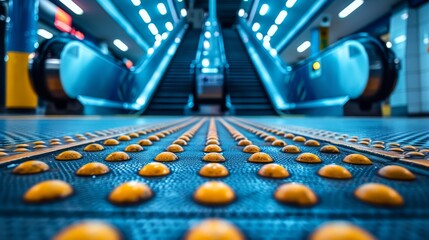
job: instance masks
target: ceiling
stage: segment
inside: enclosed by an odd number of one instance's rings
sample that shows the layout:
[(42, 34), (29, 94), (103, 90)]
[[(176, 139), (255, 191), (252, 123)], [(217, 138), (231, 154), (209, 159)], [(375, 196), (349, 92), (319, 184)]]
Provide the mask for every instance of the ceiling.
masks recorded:
[(389, 14), (394, 6), (404, 1), (402, 0), (366, 0), (362, 6), (361, 6), (347, 17), (342, 19), (338, 17), (338, 13), (354, 0), (334, 0), (325, 11), (321, 14), (296, 37), (281, 54), (282, 59), (287, 63), (291, 64), (308, 57), (310, 53), (309, 49), (302, 53), (297, 53), (297, 47), (305, 41), (310, 40), (310, 33), (312, 29), (320, 26), (323, 16), (330, 16), (331, 20), (331, 25), (329, 31), (329, 43), (332, 43), (363, 28), (384, 15)]
[[(237, 13), (240, 7), (242, 0), (218, 0), (216, 1), (217, 5), (217, 17), (222, 27), (230, 27), (236, 22), (237, 18)], [(195, 2), (194, 3), (194, 8), (201, 8), (208, 12), (208, 6), (209, 0), (187, 0), (187, 6), (190, 6), (191, 1)]]

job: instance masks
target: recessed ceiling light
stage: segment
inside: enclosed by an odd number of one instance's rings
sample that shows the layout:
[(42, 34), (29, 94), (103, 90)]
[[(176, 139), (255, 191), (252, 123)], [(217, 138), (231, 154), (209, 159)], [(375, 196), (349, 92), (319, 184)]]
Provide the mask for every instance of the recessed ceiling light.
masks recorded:
[(206, 58), (205, 57), (202, 61), (202, 66), (204, 67), (208, 67), (210, 65), (210, 61)]
[(148, 25), (148, 27), (150, 31), (153, 35), (157, 35), (158, 34), (158, 30), (155, 24), (151, 23)]
[(238, 12), (238, 16), (241, 17), (243, 17), (245, 13), (244, 9), (240, 9)]
[(256, 35), (257, 39), (262, 40), (263, 38), (263, 36), (259, 31)]
[(295, 4), (297, 1), (298, 0), (288, 0), (285, 5), (287, 8), (292, 8)]
[(211, 33), (208, 31), (207, 30), (204, 34), (205, 38), (209, 39), (210, 37), (211, 39)]
[(114, 45), (119, 49), (124, 52), (126, 52), (128, 50), (128, 46), (125, 43), (118, 39), (115, 39), (113, 42)]
[(186, 9), (182, 8), (184, 9), (181, 9), (181, 15), (182, 17), (186, 17), (187, 16), (187, 12)]
[(278, 29), (278, 26), (274, 24), (269, 28), (269, 29), (267, 33), (267, 35), (271, 37), (275, 34)]
[(71, 0), (60, 0), (61, 4), (62, 3), (73, 12), (78, 15), (82, 15), (84, 13), (83, 9), (74, 2)]
[(260, 9), (259, 14), (262, 16), (266, 15), (269, 9), (269, 8), (268, 4), (263, 4)]
[(141, 3), (141, 1), (139, 0), (131, 0), (132, 4), (135, 6), (139, 6)]
[(53, 36), (54, 35), (50, 32), (44, 29), (38, 29), (37, 32), (38, 35), (46, 39), (51, 39)]
[(167, 39), (169, 34), (166, 32), (165, 32), (161, 35), (163, 40)]
[(141, 9), (139, 12), (139, 14), (145, 23), (150, 23), (151, 21), (151, 19), (149, 15), (145, 9)]
[(171, 22), (167, 22), (166, 21), (165, 26), (168, 31), (172, 31), (173, 29), (173, 24)]
[(298, 52), (301, 53), (307, 50), (311, 45), (312, 44), (308, 41), (306, 41), (302, 43), (297, 49)]
[(148, 48), (147, 53), (149, 55), (153, 54), (154, 50), (153, 48)]
[(257, 22), (255, 22), (252, 27), (252, 29), (255, 33), (256, 32), (260, 29), (260, 24)]
[(167, 10), (164, 4), (162, 3), (158, 3), (157, 6), (157, 8), (161, 15), (165, 15), (167, 12)]
[(364, 3), (364, 0), (355, 0), (351, 3), (338, 14), (338, 15), (340, 18), (344, 18), (351, 14), (353, 12), (358, 8)]
[(287, 15), (287, 11), (286, 10), (282, 10), (278, 15), (275, 20), (275, 24), (279, 25), (283, 22)]

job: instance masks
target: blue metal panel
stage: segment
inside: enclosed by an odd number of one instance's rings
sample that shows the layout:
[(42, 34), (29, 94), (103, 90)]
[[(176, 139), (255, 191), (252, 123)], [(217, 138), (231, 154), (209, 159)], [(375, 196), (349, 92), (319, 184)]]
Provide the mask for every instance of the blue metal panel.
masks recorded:
[(20, 52), (24, 52), (29, 53), (34, 51), (34, 45), (37, 41), (36, 34), (38, 18), (38, 8), (39, 0), (11, 0), (9, 6), (10, 24), (9, 28), (8, 37), (8, 45), (7, 47), (8, 51)]

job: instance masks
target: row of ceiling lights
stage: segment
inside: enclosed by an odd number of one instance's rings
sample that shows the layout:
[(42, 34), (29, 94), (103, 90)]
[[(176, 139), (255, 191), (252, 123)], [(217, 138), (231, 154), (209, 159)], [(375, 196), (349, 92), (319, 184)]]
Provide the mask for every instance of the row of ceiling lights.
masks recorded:
[[(265, 37), (262, 33), (258, 32), (260, 29), (260, 24), (257, 22), (253, 23), (252, 29), (256, 34), (257, 39), (263, 40), (263, 46), (268, 49), (270, 49), (270, 53), (275, 56), (277, 53), (275, 49), (271, 49), (270, 42), (271, 39), (277, 31), (280, 24), (282, 24), (287, 15), (288, 14), (286, 10), (281, 10), (275, 19), (274, 24), (270, 26)], [(364, 3), (364, 0), (354, 0), (338, 14), (338, 18), (345, 18), (358, 8)], [(305, 41), (296, 49), (300, 53), (304, 52), (311, 47), (311, 41)], [(264, 16), (268, 13), (269, 9), (269, 4), (262, 4), (259, 10), (259, 15)], [(286, 8), (292, 8), (298, 0), (287, 0), (285, 4)], [(247, 17), (247, 13), (241, 8), (237, 14), (241, 17)]]
[[(139, 14), (143, 21), (148, 24), (148, 28), (151, 33), (155, 38), (154, 47), (158, 47), (161, 43), (161, 41), (166, 39), (168, 37), (168, 33), (166, 32), (159, 34), (159, 31), (155, 24), (151, 22), (152, 20), (148, 12), (144, 9), (140, 9)], [(156, 5), (158, 10), (161, 15), (166, 15), (167, 11), (166, 7), (164, 3), (159, 3)], [(170, 33), (174, 28), (172, 22), (168, 21), (165, 23), (165, 27)], [(141, 0), (131, 0), (132, 4), (137, 7), (141, 5)], [(182, 18), (187, 16), (187, 12), (185, 8), (181, 8), (181, 14)], [(147, 53), (150, 55), (154, 52), (154, 48), (152, 47), (148, 49)], [(177, 0), (178, 2), (182, 2), (184, 0)]]
[[(288, 13), (286, 10), (281, 10), (277, 16), (274, 21), (274, 24), (271, 25), (267, 32), (265, 36), (260, 32), (257, 31), (259, 31), (261, 26), (259, 22), (254, 22), (252, 26), (252, 29), (256, 34), (257, 39), (262, 40), (263, 40), (263, 45), (266, 49), (270, 51), (270, 54), (274, 56), (278, 54), (277, 53), (276, 49), (272, 48), (270, 42), (272, 37), (274, 36), (278, 29), (278, 26), (282, 24), (286, 17), (287, 17)], [(260, 16), (264, 16), (268, 13), (270, 8), (268, 4), (264, 3), (266, 4), (262, 4), (258, 12)], [(286, 7), (290, 9), (291, 8), (296, 4), (297, 0), (287, 0), (285, 4)], [(240, 9), (238, 13), (239, 17), (247, 17), (247, 13), (243, 10), (245, 9)]]

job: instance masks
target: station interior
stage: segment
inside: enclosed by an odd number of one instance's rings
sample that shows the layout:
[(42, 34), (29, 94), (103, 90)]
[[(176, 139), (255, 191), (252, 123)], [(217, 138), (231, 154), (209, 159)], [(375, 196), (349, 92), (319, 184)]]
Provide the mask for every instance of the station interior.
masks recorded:
[(429, 1), (425, 0), (0, 0), (0, 188), (0, 239), (110, 240), (159, 239), (212, 240), (270, 239), (347, 240), (423, 240), (429, 238)]

